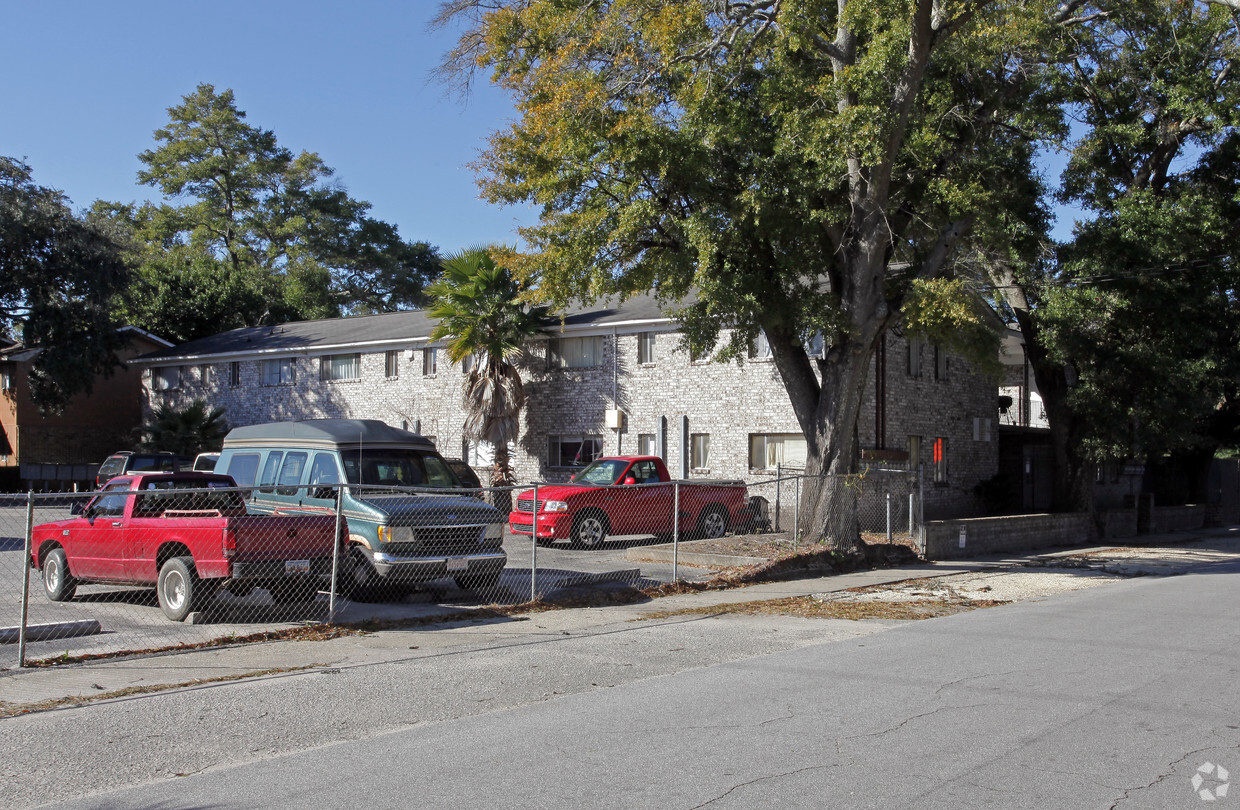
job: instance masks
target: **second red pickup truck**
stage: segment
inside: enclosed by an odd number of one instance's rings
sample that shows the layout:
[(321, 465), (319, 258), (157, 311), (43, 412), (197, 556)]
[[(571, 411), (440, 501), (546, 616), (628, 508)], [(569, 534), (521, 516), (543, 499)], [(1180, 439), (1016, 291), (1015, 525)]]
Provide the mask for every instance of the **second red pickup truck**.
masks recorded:
[(600, 547), (609, 535), (671, 535), (677, 527), (673, 520), (674, 503), (679, 489), (679, 531), (682, 536), (717, 538), (732, 528), (750, 523), (753, 518), (743, 481), (672, 481), (663, 460), (656, 456), (619, 456), (598, 458), (573, 476), (567, 484), (545, 484), (537, 489), (538, 503), (534, 504), (534, 489), (518, 494), (516, 508), (509, 516), (509, 527), (513, 533), (536, 536), (542, 545), (566, 538), (574, 547), (591, 549)]
[(270, 516), (247, 515), (245, 502), (230, 476), (186, 472), (159, 474), (137, 474), (112, 478), (75, 518), (38, 525), (33, 532), (31, 567), (39, 569), (50, 601), (65, 601), (73, 597), (79, 583), (155, 585), (159, 604), (168, 618), (179, 622), (201, 606), (222, 586), (240, 596), (254, 587), (266, 588), (276, 602), (312, 601), (321, 585), (326, 587), (336, 542), (336, 520), (334, 515)]

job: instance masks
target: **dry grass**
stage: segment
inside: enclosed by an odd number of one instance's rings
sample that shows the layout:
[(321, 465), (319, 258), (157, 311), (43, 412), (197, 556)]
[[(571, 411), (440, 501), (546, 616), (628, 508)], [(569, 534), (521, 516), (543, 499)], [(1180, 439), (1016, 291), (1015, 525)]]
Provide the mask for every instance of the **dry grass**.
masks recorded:
[(790, 616), (803, 618), (861, 620), (874, 619), (897, 620), (916, 620), (942, 617), (975, 609), (999, 606), (1007, 603), (1002, 601), (934, 598), (900, 602), (868, 601), (845, 601), (802, 596), (771, 600), (764, 600), (662, 611), (653, 611), (642, 615), (642, 619), (664, 619), (689, 615), (717, 615), (732, 614), (755, 615), (764, 614)]

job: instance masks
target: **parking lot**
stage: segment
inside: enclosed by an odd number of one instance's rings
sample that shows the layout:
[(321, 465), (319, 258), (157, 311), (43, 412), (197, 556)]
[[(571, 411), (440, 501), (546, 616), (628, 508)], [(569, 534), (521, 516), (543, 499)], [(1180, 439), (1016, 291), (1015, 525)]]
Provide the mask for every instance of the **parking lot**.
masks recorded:
[[(47, 600), (39, 573), (25, 567), (23, 557), (26, 511), (24, 505), (0, 505), (0, 628), (16, 628), (21, 622), (22, 575), (26, 573), (29, 583), (28, 627), (54, 625), (50, 637), (27, 638), (26, 660), (197, 644), (220, 638), (241, 637), (328, 619), (329, 594), (322, 590), (314, 603), (275, 605), (265, 590), (257, 589), (242, 598), (220, 591), (206, 609), (185, 623), (170, 622), (159, 609), (153, 588), (106, 585), (82, 585), (72, 601), (58, 603)], [(483, 592), (461, 591), (450, 578), (421, 584), (382, 603), (359, 603), (337, 597), (336, 621), (398, 620), (440, 611), (446, 606), (521, 603), (536, 597), (548, 598), (569, 588), (587, 588), (620, 581), (641, 586), (673, 581), (672, 564), (627, 559), (627, 548), (660, 542), (652, 537), (610, 537), (599, 550), (575, 550), (562, 543), (536, 549), (528, 536), (507, 534), (503, 543), (509, 560), (498, 585)], [(68, 517), (68, 503), (41, 501), (34, 510), (34, 525)], [(18, 644), (0, 644), (0, 667), (14, 667), (18, 661)], [(677, 572), (681, 579), (707, 578), (711, 570), (680, 565)], [(87, 635), (63, 635), (75, 623), (98, 622), (98, 631)]]

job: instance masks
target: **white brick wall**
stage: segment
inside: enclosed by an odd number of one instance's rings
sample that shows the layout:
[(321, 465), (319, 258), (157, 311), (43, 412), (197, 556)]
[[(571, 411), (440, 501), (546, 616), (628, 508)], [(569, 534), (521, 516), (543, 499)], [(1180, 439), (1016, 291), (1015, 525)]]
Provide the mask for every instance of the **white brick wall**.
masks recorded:
[[(596, 434), (604, 437), (605, 453), (637, 452), (638, 434), (659, 432), (660, 417), (667, 417), (667, 463), (674, 473), (681, 469), (681, 417), (688, 418), (689, 432), (710, 434), (710, 468), (691, 472), (691, 476), (769, 480), (769, 473), (749, 471), (749, 435), (800, 432), (773, 362), (749, 359), (744, 363), (691, 363), (675, 332), (662, 331), (656, 339), (654, 363), (638, 365), (638, 332), (606, 333), (601, 365), (587, 369), (547, 369), (545, 343), (535, 348), (533, 366), (523, 372), (529, 401), (514, 465), (519, 481), (566, 479), (568, 472), (547, 467), (548, 435)], [(444, 456), (461, 457), (464, 416), (461, 405), (462, 371), (440, 352), (438, 373), (424, 377), (421, 351), (400, 352), (397, 379), (385, 378), (385, 352), (362, 354), (360, 380), (320, 381), (318, 354), (295, 354), (295, 380), (291, 385), (263, 386), (260, 360), (240, 360), (240, 385), (230, 386), (230, 362), (215, 363), (205, 386), (196, 366), (189, 366), (180, 389), (151, 392), (149, 367), (142, 375), (148, 407), (164, 403), (184, 404), (198, 397), (223, 408), (231, 426), (319, 417), (372, 418), (433, 436)], [(915, 379), (907, 375), (905, 340), (891, 334), (887, 337), (886, 426), (883, 447), (903, 451), (909, 435), (921, 436), (923, 461), (928, 461), (930, 444), (939, 435), (948, 439), (948, 483), (936, 486), (926, 469), (927, 515), (944, 517), (974, 513), (973, 486), (997, 472), (997, 421), (996, 382), (971, 371), (961, 357), (949, 357), (946, 380), (936, 380), (932, 347), (923, 347), (922, 375)], [(860, 448), (876, 448), (873, 362), (857, 435)], [(604, 427), (605, 410), (617, 406), (627, 415), (620, 430)], [(973, 440), (974, 418), (991, 419), (990, 442)]]

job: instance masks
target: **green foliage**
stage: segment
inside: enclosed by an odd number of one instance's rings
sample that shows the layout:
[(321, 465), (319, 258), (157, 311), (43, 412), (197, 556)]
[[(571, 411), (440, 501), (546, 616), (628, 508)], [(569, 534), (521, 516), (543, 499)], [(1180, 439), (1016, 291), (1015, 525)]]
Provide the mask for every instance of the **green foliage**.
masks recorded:
[(169, 110), (169, 123), (154, 133), (158, 146), (138, 156), (145, 166), (138, 181), (159, 189), (171, 202), (138, 207), (104, 203), (96, 205), (97, 215), (109, 217), (128, 233), (132, 263), (138, 267), (136, 285), (123, 297), (122, 310), (133, 323), (172, 339), (187, 340), (235, 327), (414, 307), (423, 304), (423, 286), (434, 272), (438, 256), (426, 242), (404, 243), (393, 225), (368, 217), (369, 204), (354, 199), (330, 180), (333, 173), (316, 153), (294, 153), (279, 145), (273, 132), (250, 125), (231, 94), (204, 83)]
[(1082, 457), (1093, 462), (1206, 450), (1240, 441), (1240, 325), (1235, 258), (1240, 247), (1240, 84), (1240, 37), (1234, 17), (1204, 3), (1146, 0), (1117, 5), (1077, 41), (1079, 54), (1071, 69), (1070, 85), (1086, 128), (1064, 174), (1061, 196), (1097, 212), (1059, 252), (1053, 272), (1039, 292), (1037, 319), (1052, 361), (1070, 369), (1073, 383), (1067, 401), (1083, 425), (1079, 440)]
[(447, 353), (454, 363), (472, 356), (475, 361), (466, 376), (462, 401), (466, 416), (463, 432), (466, 439), (489, 442), (495, 450), (495, 464), (490, 486), (508, 486), (515, 482), (508, 461), (507, 445), (518, 438), (521, 412), (527, 400), (517, 363), (531, 339), (539, 333), (549, 310), (547, 306), (530, 306), (522, 300), (523, 286), (495, 257), (499, 248), (469, 248), (444, 260), (441, 277), (428, 290), (434, 301), (428, 313), (439, 321), (431, 333), (432, 340), (446, 340)]
[(128, 273), (108, 224), (75, 215), (61, 192), (34, 184), (30, 168), (20, 161), (0, 156), (0, 328), (11, 336), (18, 332), (27, 345), (41, 349), (31, 366), (32, 396), (42, 412), (59, 412), (76, 391), (90, 391), (96, 374), (109, 374), (119, 364), (115, 352), (123, 344), (109, 299), (126, 284)]
[(168, 404), (157, 405), (146, 417), (139, 431), (138, 450), (152, 452), (164, 451), (192, 457), (201, 452), (218, 451), (230, 428), (224, 417), (224, 408), (211, 408), (202, 400), (196, 400), (181, 408)]
[(994, 378), (998, 378), (1003, 370), (999, 357), (1000, 345), (999, 321), (979, 294), (970, 294), (964, 279), (919, 279), (912, 282), (903, 308), (906, 331), (927, 337), (936, 345), (954, 353), (962, 354), (974, 368)]

